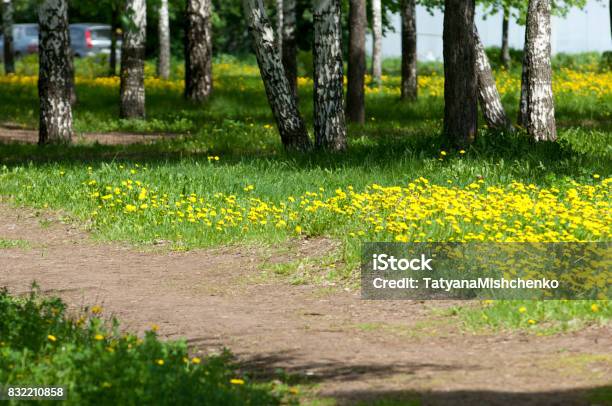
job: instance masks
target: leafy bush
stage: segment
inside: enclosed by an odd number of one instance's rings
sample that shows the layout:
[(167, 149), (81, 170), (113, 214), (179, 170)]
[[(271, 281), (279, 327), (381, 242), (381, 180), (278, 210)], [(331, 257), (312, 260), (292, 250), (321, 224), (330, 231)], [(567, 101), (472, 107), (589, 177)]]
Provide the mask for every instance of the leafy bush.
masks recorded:
[(101, 309), (95, 307), (78, 319), (68, 317), (65, 304), (58, 298), (42, 298), (33, 293), (25, 299), (12, 298), (4, 288), (0, 294), (0, 384), (40, 386), (65, 386), (69, 404), (135, 404), (266, 405), (279, 403), (279, 399), (267, 385), (251, 383), (235, 375), (229, 364), (229, 353), (205, 358), (190, 357), (185, 342), (161, 342), (153, 331), (148, 331), (143, 338), (120, 332), (118, 322), (105, 323), (98, 315)]

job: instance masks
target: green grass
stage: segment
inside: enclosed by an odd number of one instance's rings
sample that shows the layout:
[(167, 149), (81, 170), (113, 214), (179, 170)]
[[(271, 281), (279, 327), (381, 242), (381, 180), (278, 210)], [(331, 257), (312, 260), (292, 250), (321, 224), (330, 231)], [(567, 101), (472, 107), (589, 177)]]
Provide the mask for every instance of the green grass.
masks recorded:
[(15, 298), (0, 290), (0, 373), (0, 383), (13, 386), (64, 386), (67, 393), (67, 404), (132, 404), (255, 405), (279, 404), (282, 400), (290, 404), (296, 400), (286, 385), (253, 381), (237, 373), (229, 353), (199, 358), (189, 354), (185, 342), (159, 341), (154, 331), (148, 331), (143, 338), (120, 331), (117, 320), (105, 321), (99, 317), (99, 308), (85, 309), (80, 316), (70, 317), (60, 299), (39, 297), (34, 293), (24, 298)]
[(8, 239), (0, 238), (0, 249), (4, 249), (19, 248), (23, 249), (28, 248), (30, 247), (30, 243), (27, 241), (19, 239)]
[[(300, 215), (301, 234), (292, 227), (278, 228), (272, 223), (246, 231), (236, 227), (219, 233), (185, 222), (174, 222), (156, 212), (131, 215), (120, 208), (102, 208), (100, 198), (91, 198), (92, 193), (106, 194), (105, 186), (116, 187), (128, 179), (145, 184), (150, 194), (168, 195), (172, 203), (193, 194), (217, 205), (232, 194), (240, 204), (249, 205), (252, 197), (276, 204), (312, 191), (328, 196), (351, 185), (360, 193), (373, 183), (386, 186), (405, 185), (421, 177), (436, 185), (452, 185), (462, 189), (481, 179), (488, 186), (504, 186), (515, 182), (560, 190), (559, 202), (576, 184), (597, 185), (612, 174), (612, 94), (599, 97), (562, 94), (555, 99), (560, 142), (534, 144), (521, 132), (500, 135), (481, 128), (477, 142), (463, 154), (450, 149), (440, 134), (442, 123), (443, 97), (423, 94), (417, 103), (401, 103), (394, 94), (367, 94), (367, 125), (349, 127), (349, 153), (329, 154), (317, 151), (302, 155), (288, 154), (281, 147), (260, 78), (252, 65), (234, 64), (229, 69), (216, 67), (215, 90), (211, 100), (201, 106), (184, 102), (180, 89), (168, 90), (157, 87), (147, 88), (147, 121), (118, 120), (118, 88), (88, 85), (77, 85), (79, 101), (74, 113), (76, 132), (101, 132), (114, 131), (178, 133), (182, 136), (146, 145), (120, 146), (83, 145), (38, 147), (33, 145), (0, 145), (0, 195), (9, 197), (14, 204), (62, 210), (78, 222), (90, 224), (93, 235), (100, 239), (128, 241), (135, 244), (150, 244), (157, 240), (170, 241), (176, 250), (230, 244), (261, 244), (272, 246), (293, 238), (328, 236), (342, 242), (335, 262), (328, 260), (311, 263), (300, 261), (277, 265), (267, 270), (297, 283), (330, 281), (355, 282), (361, 240), (392, 239), (391, 234), (378, 234), (366, 228), (364, 235), (350, 236), (363, 228), (363, 220), (345, 221), (331, 213)], [(35, 128), (38, 120), (36, 86), (1, 84), (0, 122), (12, 122), (27, 128)], [(507, 302), (475, 313), (465, 312), (469, 325), (497, 328), (544, 328), (545, 323), (526, 327)], [(609, 309), (592, 315), (575, 302), (559, 304), (543, 302), (537, 315), (559, 323), (552, 330), (570, 328), (574, 319), (610, 318)], [(454, 235), (446, 228), (420, 222), (425, 239), (443, 241)], [(300, 105), (308, 123), (312, 122), (312, 89), (300, 87)], [(517, 116), (518, 88), (504, 95), (503, 101), (510, 117)], [(76, 71), (90, 77), (100, 74), (95, 67), (80, 66), (90, 62), (80, 61)], [(498, 326), (476, 320), (488, 311), (498, 312), (490, 316), (500, 319)], [(606, 239), (610, 235), (598, 236), (578, 234), (581, 239)], [(129, 201), (139, 202), (136, 188)], [(25, 62), (21, 68), (24, 74), (32, 67)], [(603, 197), (599, 204), (610, 205), (609, 198)], [(180, 77), (180, 68), (175, 66), (174, 78)], [(324, 268), (317, 273), (312, 266)], [(518, 70), (510, 72), (518, 79)], [(398, 77), (389, 80), (397, 85)], [(219, 155), (219, 161), (208, 159)], [(254, 190), (244, 189), (253, 184)]]
[(580, 300), (560, 301), (556, 300), (546, 301), (509, 300), (484, 302), (478, 306), (459, 306), (448, 310), (448, 314), (459, 318), (466, 330), (474, 332), (493, 332), (519, 330), (539, 335), (547, 335), (578, 330), (588, 326), (597, 326), (606, 325), (612, 317), (612, 307), (608, 301), (592, 301)]

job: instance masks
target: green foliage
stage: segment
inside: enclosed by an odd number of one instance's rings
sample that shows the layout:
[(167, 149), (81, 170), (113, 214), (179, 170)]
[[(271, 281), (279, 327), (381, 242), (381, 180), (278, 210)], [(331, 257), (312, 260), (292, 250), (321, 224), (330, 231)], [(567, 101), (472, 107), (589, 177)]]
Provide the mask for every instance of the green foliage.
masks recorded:
[(612, 317), (612, 307), (608, 301), (585, 301), (581, 300), (569, 301), (544, 301), (510, 300), (508, 301), (485, 301), (476, 306), (466, 306), (454, 307), (450, 310), (450, 314), (459, 316), (467, 329), (473, 331), (523, 330), (537, 334), (551, 334), (576, 330), (589, 325), (605, 325)]
[(68, 317), (65, 304), (58, 298), (42, 298), (33, 293), (25, 299), (13, 298), (4, 290), (0, 290), (0, 375), (0, 383), (13, 385), (66, 386), (69, 404), (118, 404), (269, 405), (279, 403), (279, 398), (270, 385), (257, 384), (236, 375), (230, 365), (230, 353), (202, 358), (190, 357), (185, 342), (164, 342), (159, 340), (154, 331), (148, 331), (143, 338), (121, 332), (117, 321), (105, 322), (99, 317), (99, 309), (85, 309), (79, 319)]

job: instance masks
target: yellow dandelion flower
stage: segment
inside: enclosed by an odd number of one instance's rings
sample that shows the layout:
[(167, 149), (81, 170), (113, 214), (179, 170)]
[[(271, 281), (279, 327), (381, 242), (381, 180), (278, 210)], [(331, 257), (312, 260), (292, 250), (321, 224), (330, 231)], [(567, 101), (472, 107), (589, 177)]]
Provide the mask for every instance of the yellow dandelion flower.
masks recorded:
[(599, 311), (599, 307), (598, 305), (594, 303), (595, 304), (590, 305), (592, 306), (590, 307), (592, 312), (597, 312)]
[(524, 306), (522, 306), (518, 309), (519, 313), (525, 313), (527, 310), (528, 309)]
[(199, 364), (201, 363), (201, 359), (198, 357), (193, 357), (191, 361), (194, 364)]
[(57, 340), (57, 338), (53, 335), (49, 335), (48, 334), (47, 339), (52, 342), (56, 342)]
[(238, 379), (234, 378), (236, 379), (231, 379), (230, 382), (231, 384), (238, 385), (242, 385), (246, 382), (242, 379)]
[(105, 337), (104, 336), (100, 334), (96, 334), (94, 337), (95, 340), (98, 341), (104, 340)]

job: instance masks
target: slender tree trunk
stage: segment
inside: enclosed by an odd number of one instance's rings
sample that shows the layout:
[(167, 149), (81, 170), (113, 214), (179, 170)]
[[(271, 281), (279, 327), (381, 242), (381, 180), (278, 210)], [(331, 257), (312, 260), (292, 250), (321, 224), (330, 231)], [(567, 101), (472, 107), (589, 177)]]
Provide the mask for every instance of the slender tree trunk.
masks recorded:
[(349, 17), (349, 48), (347, 96), (347, 117), (349, 121), (362, 124), (365, 122), (365, 98), (364, 89), (366, 66), (365, 39), (365, 33), (367, 20), (366, 11), (366, 0), (350, 0)]
[(13, 8), (11, 0), (3, 0), (2, 15), (4, 50), (4, 66), (5, 74), (15, 73), (14, 56), (13, 29)]
[(382, 82), (382, 11), (381, 0), (372, 0), (372, 29), (373, 33), (372, 52), (372, 81), (375, 86), (380, 86)]
[(295, 97), (285, 74), (280, 55), (277, 51), (274, 39), (274, 31), (265, 12), (262, 0), (243, 0), (244, 8), (248, 23), (250, 34), (253, 40), (253, 46), (266, 92), (268, 100), (275, 118), (282, 142), (286, 149), (307, 151), (311, 146), (306, 127), (298, 109)]
[(118, 5), (113, 3), (111, 6), (112, 7), (111, 14), (111, 44), (109, 60), (109, 76), (115, 76), (117, 71), (116, 67), (117, 63), (117, 31), (119, 27), (119, 10)]
[(500, 130), (505, 130), (510, 128), (511, 126), (504, 109), (496, 84), (489, 61), (479, 35), (475, 23), (474, 26), (474, 38), (476, 61), (476, 70), (478, 81), (478, 97), (485, 120), (489, 128)]
[(196, 102), (204, 102), (211, 94), (213, 85), (212, 68), (212, 27), (211, 23), (212, 13), (212, 5), (211, 0), (187, 0), (187, 21), (185, 51), (185, 95), (186, 99)]
[(530, 0), (528, 7), (523, 68), (521, 103), (521, 121), (533, 139), (537, 141), (555, 141), (557, 136), (554, 112), (554, 106), (552, 86), (551, 51), (551, 28), (550, 19), (551, 5), (550, 0)]
[(170, 32), (169, 19), (168, 0), (161, 0), (159, 11), (158, 31), (159, 35), (159, 54), (157, 70), (158, 76), (166, 80), (170, 77)]
[(502, 31), (502, 35), (501, 58), (501, 63), (506, 69), (510, 69), (511, 60), (509, 48), (509, 10), (505, 7), (503, 12)]
[(416, 16), (416, 0), (402, 0), (401, 5), (402, 37), (402, 59), (401, 68), (402, 72), (401, 83), (401, 96), (402, 100), (416, 100), (418, 92), (417, 71), (417, 39)]
[(72, 109), (70, 101), (70, 93), (68, 80), (69, 74), (69, 57), (70, 53), (69, 42), (69, 32), (67, 16), (68, 0), (45, 0), (39, 7), (39, 99), (40, 105), (39, 144), (70, 142), (72, 137)]
[(314, 23), (314, 113), (315, 141), (316, 147), (336, 151), (346, 150), (347, 145), (343, 93), (343, 66), (341, 41), (342, 37), (341, 18), (341, 5), (340, 0), (315, 0), (313, 17)]
[(445, 97), (444, 132), (447, 138), (457, 146), (465, 146), (473, 142), (477, 133), (477, 107), (478, 99), (474, 37), (473, 32), (475, 5), (475, 0), (445, 0), (443, 39), (443, 49), (445, 80), (444, 93)]
[(297, 53), (296, 30), (297, 17), (296, 12), (296, 0), (283, 0), (283, 25), (282, 58), (283, 64), (287, 78), (294, 93), (297, 97), (298, 93), (297, 88)]
[(283, 0), (276, 0), (276, 14), (277, 18), (276, 35), (277, 46), (279, 54), (283, 55), (283, 40), (284, 18), (284, 9)]
[(145, 53), (146, 29), (146, 0), (126, 0), (126, 15), (130, 22), (124, 29), (121, 60), (121, 74), (120, 97), (121, 101), (120, 110), (120, 116), (123, 118), (145, 118), (145, 112), (144, 61)]

